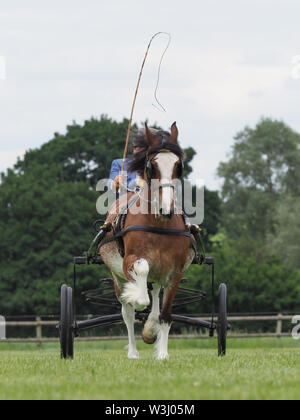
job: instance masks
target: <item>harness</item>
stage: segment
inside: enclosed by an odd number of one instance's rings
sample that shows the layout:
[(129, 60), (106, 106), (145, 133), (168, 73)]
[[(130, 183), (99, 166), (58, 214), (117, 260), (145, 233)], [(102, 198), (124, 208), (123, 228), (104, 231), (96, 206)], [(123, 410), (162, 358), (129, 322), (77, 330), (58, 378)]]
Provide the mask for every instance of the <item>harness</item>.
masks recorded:
[[(202, 264), (205, 259), (205, 252), (203, 242), (200, 234), (201, 230), (199, 227), (194, 225), (189, 228), (185, 214), (182, 215), (186, 228), (185, 230), (177, 229), (166, 229), (143, 225), (132, 225), (125, 229), (125, 224), (128, 211), (138, 200), (141, 197), (137, 193), (122, 210), (118, 216), (114, 225), (110, 223), (104, 225), (100, 228), (100, 232), (97, 236), (98, 240), (97, 247), (97, 253), (105, 245), (115, 241), (117, 243), (120, 256), (124, 258), (125, 254), (124, 237), (131, 232), (137, 231), (161, 235), (186, 237), (190, 239), (190, 245), (195, 253), (195, 259), (198, 264)], [(106, 234), (113, 231), (113, 237), (105, 238)]]
[(99, 249), (105, 245), (114, 241), (117, 241), (120, 255), (123, 257), (125, 256), (125, 251), (123, 239), (125, 235), (131, 232), (137, 231), (141, 231), (149, 233), (161, 235), (176, 236), (181, 236), (185, 237), (192, 238), (191, 232), (188, 230), (166, 229), (157, 228), (143, 225), (134, 225), (129, 227), (124, 230), (114, 234), (113, 237), (104, 239), (99, 245)]

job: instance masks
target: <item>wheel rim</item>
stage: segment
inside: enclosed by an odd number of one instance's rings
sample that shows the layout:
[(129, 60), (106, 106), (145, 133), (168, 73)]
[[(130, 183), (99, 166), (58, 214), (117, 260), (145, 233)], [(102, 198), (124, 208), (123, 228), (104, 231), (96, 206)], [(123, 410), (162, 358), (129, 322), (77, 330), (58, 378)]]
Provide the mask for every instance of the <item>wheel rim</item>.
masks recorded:
[(73, 292), (72, 288), (68, 288), (68, 307), (69, 319), (68, 338), (68, 357), (73, 359), (74, 355), (74, 316), (73, 297)]
[(61, 357), (61, 358), (65, 359), (69, 358), (73, 358), (74, 354), (74, 319), (73, 296), (73, 291), (64, 284), (61, 289), (61, 308), (60, 331)]
[(218, 353), (219, 357), (222, 357), (226, 355), (227, 335), (228, 326), (227, 317), (227, 288), (225, 284), (221, 284), (220, 286), (219, 293), (219, 315), (217, 328), (218, 336)]

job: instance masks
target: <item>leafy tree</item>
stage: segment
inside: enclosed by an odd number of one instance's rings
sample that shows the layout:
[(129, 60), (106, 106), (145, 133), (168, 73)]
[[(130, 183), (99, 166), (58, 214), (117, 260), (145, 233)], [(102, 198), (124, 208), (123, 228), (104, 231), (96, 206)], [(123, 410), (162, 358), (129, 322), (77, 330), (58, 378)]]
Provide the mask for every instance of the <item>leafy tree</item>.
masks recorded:
[(204, 240), (207, 252), (210, 252), (212, 243), (211, 242), (211, 238), (218, 233), (220, 227), (221, 211), (221, 207), (222, 203), (218, 191), (211, 191), (206, 188), (205, 190), (204, 205), (204, 214), (203, 233), (202, 235)]
[[(226, 239), (222, 241), (222, 245), (216, 245), (212, 252), (215, 257), (216, 263), (216, 286), (221, 283), (226, 283), (228, 287), (228, 311), (231, 313), (268, 313), (291, 312), (298, 313), (300, 309), (300, 270), (289, 269), (279, 258), (274, 257), (268, 260), (262, 261), (253, 254), (246, 256), (241, 255), (240, 251), (235, 249), (232, 243)], [(202, 289), (210, 294), (210, 277), (206, 267), (192, 266), (189, 270), (187, 277), (189, 278), (189, 287), (193, 286)], [(194, 308), (194, 312), (201, 312), (208, 313), (211, 309), (211, 301), (209, 297), (200, 307), (200, 311)]]
[(300, 197), (284, 196), (279, 201), (276, 209), (274, 218), (276, 226), (276, 233), (268, 235), (268, 249), (271, 255), (276, 255), (284, 260), (288, 267), (300, 269), (299, 247), (300, 241), (300, 220), (299, 216), (300, 212)]
[(191, 163), (197, 153), (196, 152), (192, 147), (190, 147), (185, 149), (185, 157), (186, 155), (185, 164), (184, 172), (183, 174), (184, 178), (188, 178), (188, 177), (193, 171), (192, 166), (191, 168)]
[(217, 174), (224, 179), (222, 191), (223, 207), (223, 217), (222, 222), (231, 238), (236, 240), (240, 249), (248, 252), (256, 248), (260, 250), (264, 246), (268, 233), (275, 233), (275, 211), (280, 195), (288, 193), (298, 197), (300, 193), (300, 135), (288, 127), (282, 122), (269, 119), (262, 119), (254, 129), (247, 127), (235, 137), (235, 141), (229, 161), (220, 164)]
[(20, 176), (11, 171), (7, 178), (7, 182), (2, 183), (0, 190), (0, 234), (1, 238), (0, 257), (0, 278), (1, 312), (7, 315), (12, 314), (57, 313), (60, 284), (72, 280), (70, 268), (73, 255), (80, 255), (90, 241), (91, 229), (89, 229), (95, 210), (96, 193), (89, 189), (89, 184), (84, 182), (76, 183), (56, 182), (56, 167), (52, 171), (34, 164), (24, 175)]

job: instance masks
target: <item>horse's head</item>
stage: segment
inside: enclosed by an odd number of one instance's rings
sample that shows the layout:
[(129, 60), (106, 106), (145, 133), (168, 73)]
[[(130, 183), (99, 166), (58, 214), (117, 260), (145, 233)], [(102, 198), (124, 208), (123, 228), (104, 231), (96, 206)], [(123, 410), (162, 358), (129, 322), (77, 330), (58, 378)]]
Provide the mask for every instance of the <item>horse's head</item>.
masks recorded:
[(161, 216), (167, 218), (171, 219), (175, 210), (175, 180), (182, 178), (183, 169), (184, 165), (183, 160), (183, 152), (178, 143), (178, 130), (175, 122), (171, 129), (171, 134), (166, 132), (150, 130), (146, 123), (145, 136), (149, 146), (145, 161), (144, 178), (147, 182), (149, 186), (152, 184), (152, 189), (159, 188), (159, 211)]

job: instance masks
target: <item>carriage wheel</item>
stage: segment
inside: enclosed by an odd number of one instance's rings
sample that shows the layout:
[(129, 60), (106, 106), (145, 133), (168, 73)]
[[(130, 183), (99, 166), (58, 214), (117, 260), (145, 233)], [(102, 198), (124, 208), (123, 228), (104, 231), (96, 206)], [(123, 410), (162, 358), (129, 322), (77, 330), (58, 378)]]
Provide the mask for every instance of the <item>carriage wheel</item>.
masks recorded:
[(63, 285), (61, 289), (61, 308), (60, 331), (61, 357), (62, 359), (66, 359), (70, 358), (73, 359), (74, 355), (74, 317), (73, 296), (73, 292), (72, 288)]
[(226, 355), (226, 351), (227, 333), (228, 329), (227, 314), (227, 288), (225, 284), (221, 284), (219, 290), (219, 316), (217, 325), (218, 339), (218, 353), (219, 357), (222, 357)]

